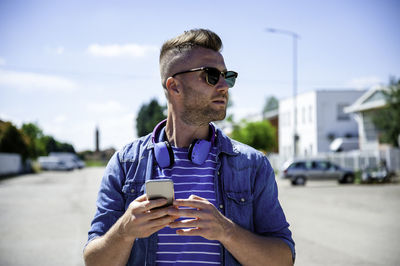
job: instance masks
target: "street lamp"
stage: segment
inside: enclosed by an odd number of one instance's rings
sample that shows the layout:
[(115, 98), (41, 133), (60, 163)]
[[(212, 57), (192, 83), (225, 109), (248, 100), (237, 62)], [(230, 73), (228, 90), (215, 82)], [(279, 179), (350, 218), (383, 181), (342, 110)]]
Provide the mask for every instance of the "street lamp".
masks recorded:
[(297, 95), (297, 40), (298, 40), (300, 36), (296, 33), (291, 31), (272, 28), (266, 28), (266, 31), (270, 33), (274, 33), (287, 35), (291, 37), (292, 37), (293, 43), (293, 76), (293, 109), (294, 118), (293, 145), (293, 157), (297, 157), (297, 142), (299, 138), (297, 132), (297, 103), (296, 99)]

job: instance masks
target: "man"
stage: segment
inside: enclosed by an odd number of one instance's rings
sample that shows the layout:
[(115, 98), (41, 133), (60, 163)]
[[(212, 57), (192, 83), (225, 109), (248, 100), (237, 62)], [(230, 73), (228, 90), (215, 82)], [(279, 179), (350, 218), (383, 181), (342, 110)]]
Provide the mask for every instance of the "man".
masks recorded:
[[(108, 164), (101, 186), (97, 202), (97, 211), (90, 230), (88, 243), (84, 250), (85, 265), (169, 265), (174, 264), (187, 265), (212, 264), (235, 265), (292, 265), (295, 257), (294, 244), (284, 215), (277, 197), (277, 188), (272, 168), (264, 155), (245, 145), (230, 139), (209, 122), (223, 119), (226, 115), (228, 89), (234, 85), (237, 72), (227, 71), (221, 52), (222, 42), (216, 34), (208, 30), (198, 29), (189, 31), (164, 43), (160, 56), (160, 68), (162, 84), (168, 101), (168, 114), (166, 122), (161, 122), (152, 133), (133, 142), (115, 154)], [(174, 206), (161, 207), (166, 203), (166, 199), (148, 200), (144, 190), (144, 184), (147, 179), (173, 179), (175, 192)]]

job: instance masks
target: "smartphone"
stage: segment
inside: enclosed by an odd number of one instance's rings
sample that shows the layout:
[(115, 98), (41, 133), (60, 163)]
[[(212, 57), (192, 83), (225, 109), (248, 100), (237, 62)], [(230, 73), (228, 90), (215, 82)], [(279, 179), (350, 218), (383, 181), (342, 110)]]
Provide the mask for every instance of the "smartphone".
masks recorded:
[(173, 181), (170, 179), (156, 179), (154, 180), (150, 180), (146, 181), (145, 185), (146, 189), (146, 193), (149, 200), (157, 199), (161, 198), (165, 198), (168, 200), (167, 204), (162, 206), (162, 207), (166, 207), (171, 205), (173, 204), (174, 196), (174, 188)]

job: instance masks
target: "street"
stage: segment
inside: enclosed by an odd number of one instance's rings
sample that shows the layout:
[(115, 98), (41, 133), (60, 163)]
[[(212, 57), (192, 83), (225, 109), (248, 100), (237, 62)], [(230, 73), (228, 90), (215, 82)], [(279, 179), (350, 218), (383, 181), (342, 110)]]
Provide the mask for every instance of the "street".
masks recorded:
[[(296, 245), (297, 257), (295, 265), (305, 266), (322, 265), (380, 265), (391, 266), (400, 265), (400, 184), (380, 185), (339, 185), (333, 181), (311, 181), (304, 187), (292, 187), (286, 180), (277, 180), (280, 191), (279, 197), (291, 227)], [(95, 199), (104, 169), (99, 167), (67, 172), (45, 172), (38, 174), (20, 176), (0, 181), (0, 266), (21, 266), (38, 265), (45, 266), (56, 265), (83, 266), (82, 253), (90, 223), (95, 211)]]

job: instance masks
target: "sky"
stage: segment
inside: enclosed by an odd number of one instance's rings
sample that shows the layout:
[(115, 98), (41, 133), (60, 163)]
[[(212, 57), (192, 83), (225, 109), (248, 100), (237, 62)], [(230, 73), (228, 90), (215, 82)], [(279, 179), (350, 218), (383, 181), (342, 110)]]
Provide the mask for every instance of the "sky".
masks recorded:
[(200, 1), (177, 0), (161, 1), (88, 1), (0, 0), (0, 120), (12, 121), (17, 126), (30, 122), (38, 124), (45, 134), (54, 136), (57, 140), (73, 144), (77, 151), (95, 149), (95, 127), (100, 129), (100, 149), (112, 147), (119, 149), (137, 137), (135, 120), (140, 107), (155, 98), (162, 104), (166, 103), (160, 81), (158, 63), (159, 50), (163, 42), (193, 28), (207, 28), (217, 33), (223, 41), (223, 55), (228, 69), (240, 73), (234, 88), (230, 88), (230, 96), (233, 104), (228, 111), (237, 120), (261, 112), (268, 97), (273, 96), (279, 99), (284, 99), (292, 96), (293, 42), (289, 35), (267, 32), (266, 28), (288, 30), (299, 35), (297, 50), (298, 93), (319, 89), (366, 89), (378, 84), (388, 84), (390, 77), (400, 77), (400, 0), (360, 0), (234, 1)]

